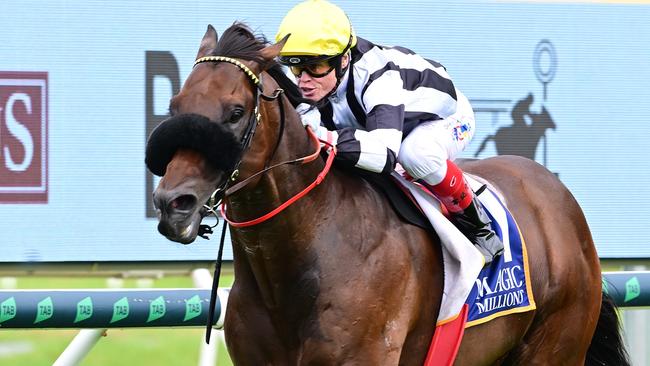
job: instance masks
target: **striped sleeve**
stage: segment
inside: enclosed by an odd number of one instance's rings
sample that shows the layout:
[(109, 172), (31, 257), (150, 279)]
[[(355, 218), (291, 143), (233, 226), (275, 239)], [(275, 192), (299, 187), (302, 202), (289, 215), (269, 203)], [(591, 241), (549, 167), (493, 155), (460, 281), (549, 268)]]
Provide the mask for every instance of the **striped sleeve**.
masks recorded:
[(380, 129), (368, 131), (352, 128), (345, 128), (338, 131), (337, 147), (338, 151), (337, 160), (345, 165), (370, 171), (383, 174), (389, 174), (395, 167), (397, 160), (397, 154), (401, 140), (401, 131), (386, 129)]

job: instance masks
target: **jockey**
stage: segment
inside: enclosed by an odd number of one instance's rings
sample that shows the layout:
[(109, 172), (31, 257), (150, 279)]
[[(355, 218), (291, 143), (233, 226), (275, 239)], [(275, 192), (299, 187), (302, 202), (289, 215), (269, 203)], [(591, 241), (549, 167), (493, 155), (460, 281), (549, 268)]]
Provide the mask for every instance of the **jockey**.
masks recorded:
[(483, 255), (487, 264), (503, 251), (503, 244), (491, 228), (489, 217), (464, 178), (460, 169), (452, 160), (467, 146), (474, 134), (474, 114), (469, 101), (453, 84), (444, 67), (438, 63), (424, 58), (403, 47), (385, 47), (356, 36), (347, 15), (337, 6), (324, 0), (308, 0), (295, 6), (283, 19), (276, 37), (277, 42), (289, 36), (281, 51), (279, 61), (290, 68), (304, 97), (314, 102), (314, 105), (300, 104), (297, 109), (305, 125), (309, 125), (319, 136), (333, 135), (336, 140), (339, 163), (382, 174), (391, 174), (398, 162), (410, 176), (429, 188), (451, 214), (454, 223), (470, 240)]

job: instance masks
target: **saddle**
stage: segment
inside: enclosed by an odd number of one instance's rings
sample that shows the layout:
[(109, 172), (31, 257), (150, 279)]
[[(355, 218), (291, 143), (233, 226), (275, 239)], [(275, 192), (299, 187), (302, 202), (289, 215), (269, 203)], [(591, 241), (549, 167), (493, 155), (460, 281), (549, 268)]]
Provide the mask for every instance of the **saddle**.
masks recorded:
[(377, 191), (383, 194), (387, 199), (396, 213), (403, 221), (421, 228), (427, 231), (436, 238), (437, 234), (429, 220), (417, 204), (415, 199), (410, 192), (397, 182), (396, 177), (398, 173), (394, 172), (389, 176), (370, 172), (358, 169), (355, 169), (354, 174), (359, 176), (365, 180)]

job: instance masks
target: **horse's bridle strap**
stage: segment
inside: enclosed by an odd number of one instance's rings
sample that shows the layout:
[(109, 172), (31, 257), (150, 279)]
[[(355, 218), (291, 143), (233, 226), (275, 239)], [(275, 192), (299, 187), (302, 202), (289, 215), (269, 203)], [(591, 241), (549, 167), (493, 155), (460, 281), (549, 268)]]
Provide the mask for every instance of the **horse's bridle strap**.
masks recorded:
[(227, 62), (232, 64), (238, 67), (252, 80), (255, 85), (260, 85), (260, 80), (254, 73), (251, 69), (238, 60), (233, 58), (222, 56), (205, 56), (200, 58), (195, 61), (194, 66), (200, 63), (207, 62)]
[(270, 166), (252, 175), (228, 188), (226, 192), (225, 191), (225, 196), (229, 196), (235, 193), (248, 184), (252, 180), (257, 177), (271, 170), (283, 165), (305, 164), (310, 162), (316, 159), (319, 155), (321, 150), (319, 141), (315, 134), (311, 133), (310, 137), (314, 140), (317, 147), (314, 153), (303, 157), (281, 162)]
[[(260, 121), (261, 115), (259, 111), (259, 100), (260, 94), (264, 100), (273, 100), (278, 98), (283, 91), (282, 89), (276, 90), (273, 96), (268, 96), (264, 95), (261, 85), (261, 80), (255, 75), (253, 71), (239, 60), (230, 57), (216, 56), (206, 56), (198, 58), (195, 62), (193, 66), (206, 62), (225, 62), (230, 63), (238, 67), (241, 71), (245, 73), (253, 83), (256, 88), (255, 99), (255, 107), (242, 139), (242, 154), (247, 150), (257, 127)], [(217, 193), (224, 194), (229, 181), (225, 181), (223, 185), (217, 188), (212, 195), (207, 205), (209, 210), (213, 209), (217, 202), (223, 197), (221, 196), (217, 198)], [(238, 167), (242, 160), (240, 158), (231, 173), (231, 180), (235, 180), (239, 172)]]
[(222, 203), (220, 210), (222, 216), (232, 227), (246, 227), (256, 225), (265, 221), (273, 217), (304, 196), (321, 183), (331, 168), (336, 152), (336, 147), (332, 142), (328, 141), (319, 140), (311, 129), (312, 128), (307, 128), (307, 130), (310, 135), (320, 145), (315, 155), (317, 156), (322, 147), (320, 144), (321, 142), (328, 146), (329, 154), (326, 161), (325, 166), (312, 183), (308, 186), (285, 202), (268, 213), (258, 218), (252, 220), (241, 222), (235, 222), (228, 218), (226, 214), (226, 204)]
[[(333, 162), (336, 152), (335, 144), (330, 141), (319, 141), (314, 132), (309, 128), (307, 128), (308, 133), (318, 148), (315, 153), (305, 157), (284, 162), (268, 167), (248, 178), (238, 183), (226, 190), (227, 183), (222, 187), (217, 188), (211, 197), (207, 206), (208, 210), (212, 212), (214, 205), (218, 204), (217, 194), (224, 195), (232, 194), (247, 184), (251, 179), (279, 166), (287, 164), (306, 163), (315, 160), (319, 155), (322, 148), (321, 142), (328, 146), (329, 154), (324, 168), (314, 181), (300, 192), (270, 212), (263, 216), (256, 219), (243, 222), (234, 222), (227, 217), (225, 203), (222, 203), (220, 208), (222, 216), (232, 227), (243, 227), (255, 225), (265, 221), (271, 218), (305, 195), (315, 187), (321, 183), (329, 171)], [(204, 56), (195, 61), (194, 66), (204, 62), (227, 62), (236, 66), (242, 70), (258, 88), (258, 94), (260, 89), (260, 79), (254, 74), (252, 70), (238, 60), (233, 58), (222, 56)], [(254, 132), (260, 117), (257, 105), (256, 107), (249, 128), (245, 134), (245, 150)], [(262, 98), (266, 100), (274, 100), (278, 99), (282, 92), (280, 88), (271, 96), (267, 96), (261, 93)], [(233, 177), (237, 174), (238, 169), (233, 170)], [(256, 106), (258, 99), (256, 94)]]

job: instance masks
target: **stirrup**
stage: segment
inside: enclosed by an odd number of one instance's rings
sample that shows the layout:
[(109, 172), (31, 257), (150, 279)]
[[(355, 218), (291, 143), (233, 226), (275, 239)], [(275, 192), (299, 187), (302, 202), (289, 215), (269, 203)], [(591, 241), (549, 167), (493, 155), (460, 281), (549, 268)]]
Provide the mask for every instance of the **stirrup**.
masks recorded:
[[(502, 240), (491, 229), (489, 233), (477, 240), (478, 236), (476, 236), (470, 240), (483, 256), (485, 261), (485, 265), (487, 265), (494, 261), (496, 258), (502, 254), (504, 250), (504, 246)], [(488, 243), (492, 243), (491, 244), (488, 249)], [(490, 229), (484, 229), (484, 230), (488, 230)]]

